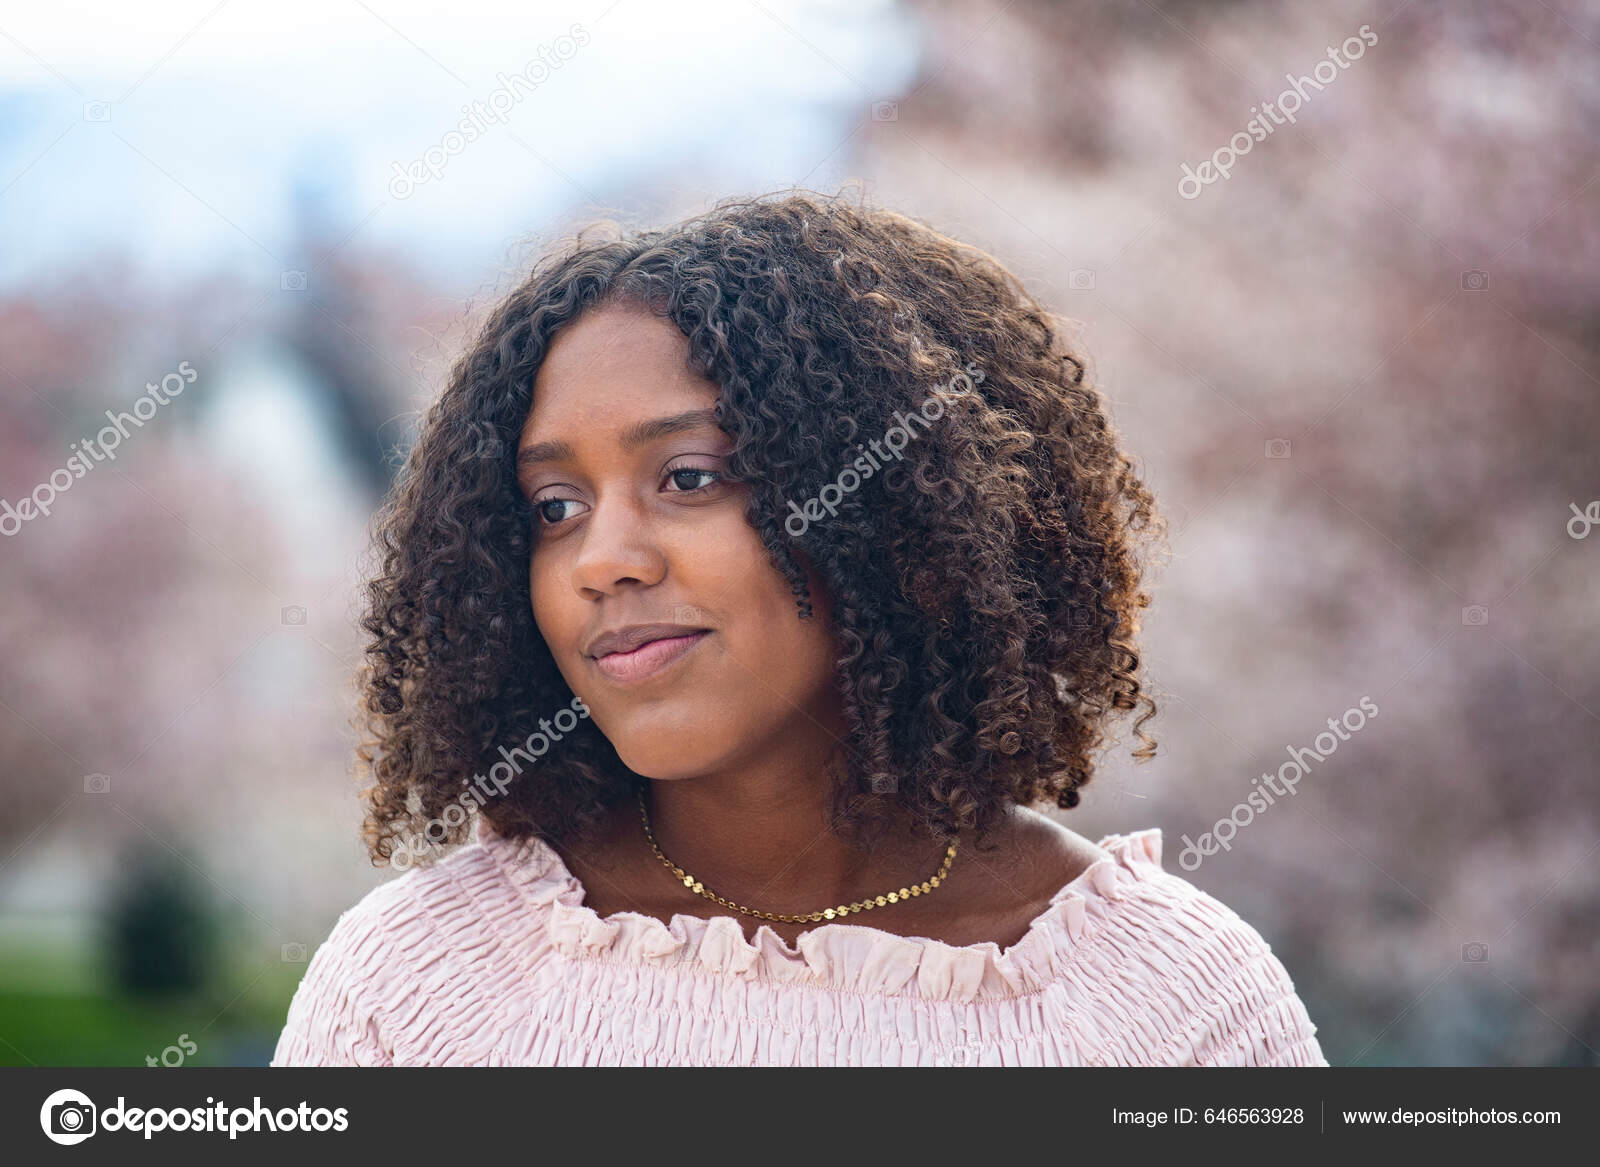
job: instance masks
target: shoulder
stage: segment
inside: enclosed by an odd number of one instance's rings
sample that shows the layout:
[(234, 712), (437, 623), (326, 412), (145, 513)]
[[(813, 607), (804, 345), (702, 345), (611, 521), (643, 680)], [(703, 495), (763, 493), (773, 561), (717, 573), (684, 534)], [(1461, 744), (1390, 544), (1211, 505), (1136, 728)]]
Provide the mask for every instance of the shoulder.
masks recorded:
[(938, 907), (946, 914), (940, 918), (939, 934), (948, 944), (961, 945), (990, 941), (1004, 950), (1018, 943), (1036, 928), (1065, 889), (1093, 866), (1110, 858), (1102, 848), (1036, 811), (1013, 805), (991, 828), (980, 847), (970, 850), (964, 863), (958, 855), (961, 878), (950, 885), (961, 890)]
[(383, 998), (395, 971), (389, 957), (390, 945), (378, 905), (392, 897), (392, 883), (381, 885), (340, 915), (327, 938), (315, 949), (290, 1002), (284, 1026), (270, 1066), (385, 1065), (393, 1063), (393, 1047), (380, 1013), (367, 1002)]
[(481, 949), (487, 941), (517, 944), (527, 939), (526, 931), (535, 914), (527, 911), (529, 895), (536, 894), (549, 864), (548, 853), (535, 841), (514, 841), (483, 835), (425, 866), (416, 866), (373, 889), (342, 915), (323, 946), (369, 959), (381, 952), (393, 967), (422, 967), (456, 953)]
[(1057, 893), (1096, 863), (1111, 858), (1105, 849), (1040, 812), (1015, 805), (992, 829), (981, 850), (975, 852), (993, 878), (1010, 886), (1036, 905), (1048, 903)]
[(1100, 840), (1113, 861), (1093, 866), (1081, 885), (1087, 923), (1075, 963), (1098, 999), (1114, 999), (1142, 1022), (1106, 1033), (1107, 1062), (1115, 1064), (1220, 1065), (1326, 1065), (1314, 1036), (1316, 1031), (1284, 965), (1260, 932), (1222, 901), (1161, 866), (1161, 832), (1146, 830)]
[(1066, 827), (1048, 816), (1030, 808), (1016, 807), (1011, 819), (1012, 826), (1020, 850), (1036, 864), (1064, 877), (1063, 884), (1080, 874), (1096, 861), (1108, 858), (1109, 853), (1098, 844)]
[(507, 845), (487, 846), (476, 842), (461, 847), (429, 866), (417, 867), (374, 888), (342, 914), (312, 956), (292, 1000), (273, 1065), (338, 1064), (389, 1064), (405, 1052), (405, 1024), (418, 1014), (418, 1003), (470, 997), (494, 981), (480, 954), (516, 950), (497, 941), (519, 916), (518, 887), (503, 853)]
[(470, 917), (474, 897), (506, 883), (489, 849), (475, 842), (461, 847), (429, 865), (413, 867), (372, 889), (358, 902), (343, 912), (319, 951), (343, 952), (366, 958), (375, 955), (377, 949), (402, 948), (410, 952), (434, 942), (455, 923)]

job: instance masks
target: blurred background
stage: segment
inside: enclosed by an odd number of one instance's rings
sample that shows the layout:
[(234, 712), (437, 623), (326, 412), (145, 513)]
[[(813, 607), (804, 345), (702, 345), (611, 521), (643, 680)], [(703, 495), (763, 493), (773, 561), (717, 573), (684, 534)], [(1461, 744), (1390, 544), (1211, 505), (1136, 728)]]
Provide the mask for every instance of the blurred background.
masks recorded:
[[(468, 327), (553, 239), (596, 216), (649, 226), (699, 212), (722, 196), (858, 182), (869, 196), (995, 253), (1052, 309), (1078, 322), (1093, 373), (1173, 528), (1146, 634), (1161, 754), (1145, 766), (1114, 750), (1067, 824), (1087, 836), (1161, 827), (1167, 868), (1217, 896), (1260, 930), (1291, 972), (1333, 1064), (1600, 1065), (1600, 641), (1600, 222), (1600, 7), (1566, 0), (1048, 3), (1043, 0), (731, 0), (693, 4), (200, 0), (7, 8), (0, 41), (0, 1064), (266, 1064), (306, 961), (342, 911), (387, 877), (361, 853), (350, 722), (367, 522)], [(1296, 750), (1305, 767), (1293, 790), (1258, 813), (1245, 799)]]

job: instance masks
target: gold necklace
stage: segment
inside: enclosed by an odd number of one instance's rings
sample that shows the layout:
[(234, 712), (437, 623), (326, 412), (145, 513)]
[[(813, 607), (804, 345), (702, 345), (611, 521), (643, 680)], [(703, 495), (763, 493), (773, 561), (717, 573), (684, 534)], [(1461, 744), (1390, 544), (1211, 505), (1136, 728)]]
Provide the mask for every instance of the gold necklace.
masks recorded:
[(646, 837), (656, 856), (691, 891), (738, 913), (764, 919), (789, 923), (814, 922), (833, 919), (910, 899), (933, 891), (947, 875), (957, 851), (956, 840), (950, 843), (939, 872), (926, 881), (850, 904), (843, 904), (818, 911), (795, 915), (765, 912), (739, 905), (705, 888), (700, 881), (673, 863), (663, 854), (654, 837), (649, 821), (642, 784), (638, 790), (638, 799)]

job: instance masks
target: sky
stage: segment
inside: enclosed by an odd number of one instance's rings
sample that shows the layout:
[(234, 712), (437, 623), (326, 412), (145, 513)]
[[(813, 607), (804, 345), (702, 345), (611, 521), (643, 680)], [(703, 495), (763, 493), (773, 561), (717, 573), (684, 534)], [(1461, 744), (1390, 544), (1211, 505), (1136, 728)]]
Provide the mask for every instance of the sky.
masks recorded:
[[(413, 0), (171, 0), (133, 5), (68, 1), (6, 10), (0, 17), (0, 289), (11, 290), (105, 255), (121, 255), (159, 283), (178, 284), (222, 268), (272, 287), (297, 264), (298, 228), (310, 220), (324, 236), (397, 251), (450, 286), (469, 286), (527, 235), (592, 208), (647, 211), (650, 196), (700, 200), (794, 183), (826, 188), (846, 176), (849, 140), (877, 101), (894, 99), (915, 72), (918, 48), (914, 24), (888, 0), (712, 0), (668, 5), (641, 0), (533, 4), (464, 0), (445, 6)], [(476, 140), (446, 137), (475, 119)], [(508, 86), (502, 79), (520, 71), (538, 83)], [(396, 174), (427, 175), (403, 184)]]

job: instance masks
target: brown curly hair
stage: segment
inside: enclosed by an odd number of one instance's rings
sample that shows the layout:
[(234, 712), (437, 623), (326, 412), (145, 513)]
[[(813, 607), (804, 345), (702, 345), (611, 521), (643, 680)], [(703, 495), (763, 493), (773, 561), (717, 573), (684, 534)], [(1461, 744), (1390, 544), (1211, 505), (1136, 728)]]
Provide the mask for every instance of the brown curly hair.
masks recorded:
[[(492, 312), (452, 371), (375, 522), (379, 570), (369, 584), (359, 759), (367, 771), (365, 840), (374, 864), (393, 863), (400, 839), (460, 843), (473, 808), (502, 836), (562, 843), (585, 834), (639, 782), (592, 721), (578, 720), (532, 771), (485, 789), (482, 774), (522, 753), (504, 748), (553, 729), (539, 711), (580, 708), (535, 625), (528, 598), (534, 511), (516, 484), (515, 453), (539, 368), (558, 331), (601, 302), (629, 301), (670, 319), (687, 339), (692, 366), (719, 386), (718, 424), (732, 439), (731, 476), (752, 486), (747, 516), (810, 619), (805, 568), (815, 568), (832, 598), (838, 687), (850, 728), (847, 766), (834, 775), (830, 805), (836, 831), (851, 835), (883, 817), (888, 800), (942, 842), (969, 828), (981, 839), (1009, 803), (1076, 807), (1110, 719), (1145, 705), (1134, 727), (1141, 761), (1156, 751), (1142, 727), (1157, 707), (1139, 681), (1140, 538), (1165, 528), (1063, 329), (995, 259), (912, 218), (840, 196), (789, 191), (730, 201), (672, 227), (629, 233), (608, 220), (589, 226), (549, 253)], [(975, 367), (983, 378), (974, 392), (947, 399), (944, 416), (888, 468), (839, 500), (836, 514), (794, 538), (785, 528), (789, 499), (816, 496), (824, 468), (928, 398), (929, 389)]]

